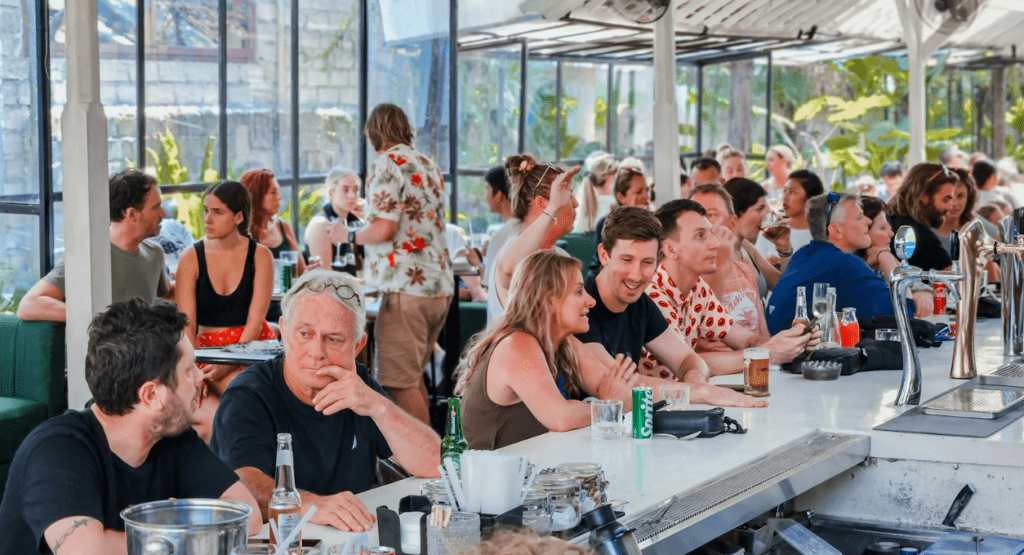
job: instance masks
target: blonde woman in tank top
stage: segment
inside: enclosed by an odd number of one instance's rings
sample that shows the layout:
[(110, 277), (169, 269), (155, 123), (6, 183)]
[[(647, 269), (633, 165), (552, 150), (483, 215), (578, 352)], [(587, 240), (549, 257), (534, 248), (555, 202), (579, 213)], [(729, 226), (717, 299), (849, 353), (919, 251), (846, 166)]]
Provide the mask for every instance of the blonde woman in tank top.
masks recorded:
[[(585, 290), (579, 260), (561, 255), (552, 250), (542, 250), (525, 257), (514, 272), (505, 314), (472, 340), (465, 365), (460, 370), (455, 392), (463, 398), (463, 422), (466, 440), (473, 449), (495, 449), (551, 431), (566, 431), (587, 426), (590, 422), (590, 404), (575, 399), (582, 398), (578, 359), (569, 342), (573, 335), (589, 330), (588, 312), (595, 302)], [(606, 373), (596, 388), (600, 398), (612, 398), (636, 381), (635, 364), (624, 363)]]

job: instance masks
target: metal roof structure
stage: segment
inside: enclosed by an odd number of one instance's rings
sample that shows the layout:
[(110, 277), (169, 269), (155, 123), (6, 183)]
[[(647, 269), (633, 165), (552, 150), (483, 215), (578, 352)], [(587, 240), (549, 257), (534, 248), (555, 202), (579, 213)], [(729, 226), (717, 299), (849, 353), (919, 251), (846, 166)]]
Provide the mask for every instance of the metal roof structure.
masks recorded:
[[(676, 58), (678, 62), (712, 63), (717, 60), (773, 53), (774, 63), (805, 63), (885, 52), (900, 52), (907, 49), (899, 4), (919, 15), (926, 33), (938, 35), (941, 47), (953, 54), (951, 62), (971, 60), (991, 51), (1015, 61), (1018, 44), (1024, 53), (1024, 0), (945, 0), (966, 9), (963, 22), (951, 17), (951, 10), (937, 11), (934, 0), (673, 0)], [(528, 40), (531, 56), (594, 59), (625, 62), (651, 62), (654, 24), (640, 24), (623, 17), (612, 5), (614, 1), (627, 3), (631, 0), (527, 0), (520, 5), (520, 16), (462, 30), (459, 37), (460, 50), (477, 50)], [(477, 0), (470, 0), (459, 7), (472, 10)]]

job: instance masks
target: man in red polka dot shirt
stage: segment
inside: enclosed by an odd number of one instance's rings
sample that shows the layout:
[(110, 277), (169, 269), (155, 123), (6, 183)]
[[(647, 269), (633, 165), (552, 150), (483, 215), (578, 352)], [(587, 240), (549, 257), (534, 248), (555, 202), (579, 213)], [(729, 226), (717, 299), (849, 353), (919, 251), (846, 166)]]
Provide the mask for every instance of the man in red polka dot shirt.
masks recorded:
[[(661, 207), (656, 214), (662, 225), (662, 258), (646, 293), (656, 304), (669, 325), (690, 347), (695, 349), (708, 365), (711, 375), (741, 373), (743, 364), (742, 349), (759, 344), (768, 349), (774, 363), (787, 362), (806, 348), (813, 347), (818, 343), (820, 332), (804, 335), (803, 325), (782, 332), (767, 340), (740, 326), (733, 326), (733, 320), (702, 276), (715, 273), (717, 265), (717, 249), (720, 239), (713, 233), (704, 206), (691, 200), (674, 200)], [(649, 353), (645, 351), (639, 367), (642, 374), (671, 379), (674, 374), (663, 366)], [(731, 350), (702, 352), (701, 348), (709, 343), (725, 344)]]

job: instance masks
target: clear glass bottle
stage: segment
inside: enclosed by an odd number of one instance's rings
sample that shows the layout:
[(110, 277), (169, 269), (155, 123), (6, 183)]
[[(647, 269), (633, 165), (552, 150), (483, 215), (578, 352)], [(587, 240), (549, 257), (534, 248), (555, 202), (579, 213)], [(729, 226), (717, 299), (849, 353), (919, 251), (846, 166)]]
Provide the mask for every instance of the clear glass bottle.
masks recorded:
[(811, 322), (807, 312), (806, 289), (804, 286), (797, 286), (796, 302), (796, 306), (792, 325), (803, 324), (805, 328), (805, 333), (811, 333)]
[(823, 319), (823, 325), (822, 348), (836, 348), (841, 347), (840, 323), (838, 315), (835, 308), (836, 304), (836, 289), (830, 286), (827, 290), (826, 299), (828, 307)]
[[(270, 520), (276, 522), (277, 532), (281, 540), (285, 539), (299, 523), (302, 500), (295, 484), (291, 434), (287, 433), (277, 434), (277, 448), (275, 482), (275, 486), (270, 498), (268, 510)], [(301, 543), (301, 534), (298, 534), (288, 547), (299, 547)], [(278, 539), (271, 528), (270, 535), (270, 544), (276, 547)]]

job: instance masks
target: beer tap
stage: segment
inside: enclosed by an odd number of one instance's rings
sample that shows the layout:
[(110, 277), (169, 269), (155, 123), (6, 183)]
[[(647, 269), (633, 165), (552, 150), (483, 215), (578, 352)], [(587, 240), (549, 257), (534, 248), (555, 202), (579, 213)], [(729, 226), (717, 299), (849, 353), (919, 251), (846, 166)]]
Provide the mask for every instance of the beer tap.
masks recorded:
[[(1004, 356), (1020, 357), (1024, 352), (1024, 313), (1021, 309), (1021, 299), (1024, 292), (1024, 269), (1019, 258), (1010, 253), (1004, 253), (1000, 256), (1001, 278), (1001, 292), (1002, 314), (1004, 341)], [(1024, 228), (1024, 208), (1017, 208), (1009, 215), (1000, 220), (1000, 231), (1004, 242), (1013, 244), (1019, 241), (1019, 230)]]
[[(893, 306), (902, 347), (903, 361), (903, 374), (896, 402), (896, 406), (908, 404), (915, 405), (920, 402), (921, 384), (921, 369), (916, 345), (911, 329), (906, 304), (907, 290), (912, 283), (917, 282), (944, 283), (954, 302), (960, 303), (961, 295), (955, 283), (964, 280), (964, 275), (954, 263), (952, 270), (932, 270), (925, 272), (919, 268), (909, 265), (908, 259), (912, 256), (916, 246), (916, 234), (911, 226), (902, 226), (897, 232), (894, 242), (897, 257), (901, 260), (901, 264), (892, 270), (890, 276), (890, 288)], [(951, 256), (958, 256), (960, 243), (955, 230), (951, 238)]]
[(977, 313), (977, 307), (980, 288), (984, 283), (985, 265), (996, 255), (1007, 255), (1017, 264), (1024, 253), (1024, 241), (1018, 236), (1016, 243), (1002, 243), (988, 236), (980, 220), (975, 219), (962, 227), (960, 231), (960, 265), (964, 275), (962, 292), (963, 300), (957, 306), (957, 332), (955, 337), (950, 377), (956, 379), (970, 379), (977, 375), (974, 341), (974, 330)]
[(900, 387), (895, 404), (899, 406), (908, 404), (915, 405), (920, 402), (921, 384), (921, 371), (919, 357), (910, 326), (906, 303), (906, 297), (909, 286), (913, 283), (922, 281), (922, 270), (909, 264), (908, 260), (912, 256), (916, 246), (916, 234), (910, 225), (899, 227), (894, 239), (896, 255), (901, 264), (890, 271), (890, 292), (903, 355), (903, 373)]

